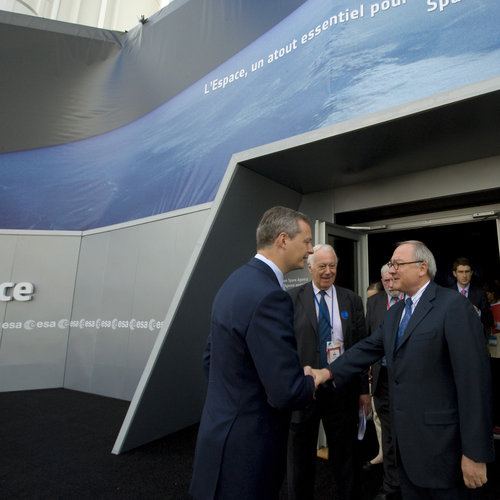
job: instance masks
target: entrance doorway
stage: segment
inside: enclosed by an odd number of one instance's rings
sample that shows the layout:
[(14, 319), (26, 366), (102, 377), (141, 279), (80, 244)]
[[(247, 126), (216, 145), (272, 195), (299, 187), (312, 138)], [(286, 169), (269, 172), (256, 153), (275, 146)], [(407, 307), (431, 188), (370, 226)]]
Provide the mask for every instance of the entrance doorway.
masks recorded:
[(452, 263), (458, 257), (467, 257), (471, 262), (474, 273), (473, 280), (480, 286), (495, 279), (500, 279), (500, 270), (499, 247), (496, 219), (422, 228), (416, 228), (368, 234), (368, 246), (369, 276), (370, 282), (380, 280), (380, 267), (389, 260), (397, 243), (409, 239), (422, 241), (427, 245), (434, 255), (437, 265), (437, 272), (435, 281), (442, 286), (451, 286), (455, 281), (452, 274)]

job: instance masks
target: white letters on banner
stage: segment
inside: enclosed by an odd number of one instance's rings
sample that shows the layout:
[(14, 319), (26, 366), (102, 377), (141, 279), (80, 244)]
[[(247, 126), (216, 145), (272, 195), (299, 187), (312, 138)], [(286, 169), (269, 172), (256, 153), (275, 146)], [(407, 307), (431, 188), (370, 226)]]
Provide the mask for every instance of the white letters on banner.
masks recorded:
[(5, 302), (14, 300), (19, 301), (28, 301), (32, 300), (35, 288), (34, 284), (27, 282), (13, 283), (15, 282), (5, 282), (0, 284), (0, 300)]

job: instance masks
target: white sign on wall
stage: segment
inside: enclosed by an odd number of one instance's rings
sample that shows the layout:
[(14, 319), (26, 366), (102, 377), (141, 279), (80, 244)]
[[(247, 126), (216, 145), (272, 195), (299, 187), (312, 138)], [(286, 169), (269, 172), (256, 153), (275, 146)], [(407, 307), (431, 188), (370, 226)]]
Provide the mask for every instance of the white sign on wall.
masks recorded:
[(32, 300), (35, 288), (34, 284), (29, 282), (22, 282), (18, 283), (10, 282), (5, 282), (0, 284), (0, 301), (7, 302), (13, 300), (23, 302)]

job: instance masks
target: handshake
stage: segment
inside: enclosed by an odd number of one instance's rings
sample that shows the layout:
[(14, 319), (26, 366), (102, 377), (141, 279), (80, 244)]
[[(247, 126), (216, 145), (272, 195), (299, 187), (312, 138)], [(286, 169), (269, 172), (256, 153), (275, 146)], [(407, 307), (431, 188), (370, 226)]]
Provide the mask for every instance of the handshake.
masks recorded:
[(310, 366), (304, 366), (304, 375), (309, 375), (313, 377), (316, 389), (320, 384), (327, 382), (332, 379), (331, 373), (327, 368), (319, 369), (314, 369)]

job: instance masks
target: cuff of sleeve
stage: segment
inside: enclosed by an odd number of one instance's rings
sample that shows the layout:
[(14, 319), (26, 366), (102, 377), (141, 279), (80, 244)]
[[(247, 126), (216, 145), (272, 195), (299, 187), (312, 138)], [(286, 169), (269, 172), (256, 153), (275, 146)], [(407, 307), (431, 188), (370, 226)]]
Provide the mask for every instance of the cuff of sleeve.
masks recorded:
[(329, 372), (331, 382), (332, 382), (333, 387), (337, 388), (336, 387), (336, 386), (332, 371), (328, 368), (325, 369)]

